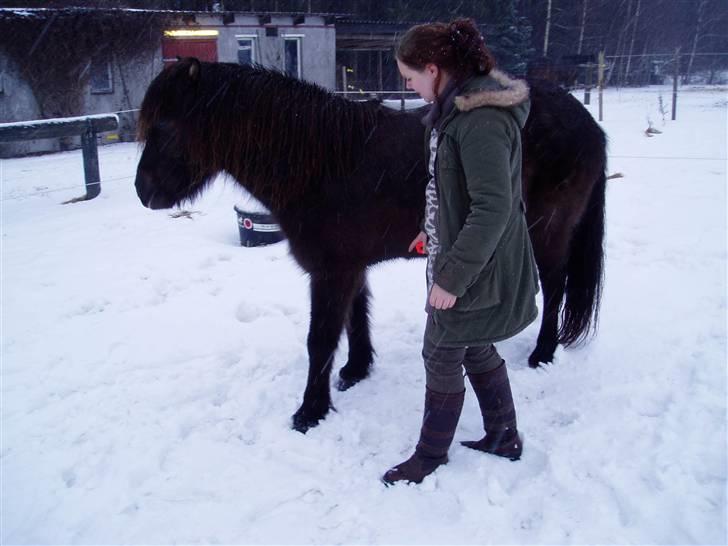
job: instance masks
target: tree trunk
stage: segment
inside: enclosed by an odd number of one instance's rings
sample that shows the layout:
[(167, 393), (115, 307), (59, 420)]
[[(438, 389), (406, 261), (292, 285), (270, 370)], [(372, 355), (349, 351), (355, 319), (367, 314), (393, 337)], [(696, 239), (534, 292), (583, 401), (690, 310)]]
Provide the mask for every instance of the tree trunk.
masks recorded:
[(587, 12), (588, 0), (583, 0), (583, 5), (581, 23), (577, 54), (582, 54), (583, 41), (585, 29), (585, 24)]
[(545, 58), (548, 54), (549, 39), (551, 20), (552, 4), (552, 0), (548, 0), (547, 7), (546, 22), (544, 40), (543, 55)]
[(632, 11), (632, 0), (628, 0), (624, 26), (620, 32), (617, 47), (616, 55), (618, 55), (619, 62), (618, 79), (618, 84), (620, 87), (624, 86), (626, 75), (625, 69), (626, 65), (626, 57), (625, 53), (626, 35), (629, 30)]
[(647, 53), (648, 49), (649, 40), (645, 40), (643, 47), (642, 54), (637, 62), (638, 70), (638, 76), (640, 77), (641, 81), (640, 85), (649, 85), (650, 76), (651, 70), (651, 61), (648, 57)]
[(692, 46), (691, 53), (689, 57), (685, 76), (683, 81), (685, 84), (689, 83), (689, 80), (699, 40), (701, 35), (703, 23), (703, 17), (707, 0), (700, 0), (698, 7), (697, 20)]
[(636, 35), (639, 19), (640, 14), (641, 0), (637, 0), (637, 3), (635, 13), (632, 24), (632, 34), (629, 51), (627, 59), (626, 72), (626, 78), (629, 79), (630, 77), (630, 71), (631, 59), (633, 52)]

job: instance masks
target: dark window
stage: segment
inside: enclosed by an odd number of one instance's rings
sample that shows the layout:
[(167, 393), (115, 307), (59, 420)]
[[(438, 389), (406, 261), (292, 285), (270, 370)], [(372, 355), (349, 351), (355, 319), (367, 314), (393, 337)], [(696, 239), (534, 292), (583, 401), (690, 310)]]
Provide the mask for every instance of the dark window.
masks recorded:
[(99, 56), (91, 59), (90, 70), (90, 77), (91, 93), (113, 93), (113, 81), (111, 65), (108, 56)]
[(285, 73), (289, 76), (297, 78), (301, 77), (301, 38), (285, 38), (284, 42), (285, 58)]
[(257, 61), (255, 51), (255, 39), (251, 37), (250, 38), (241, 37), (237, 38), (238, 46), (238, 63), (242, 65), (255, 63)]

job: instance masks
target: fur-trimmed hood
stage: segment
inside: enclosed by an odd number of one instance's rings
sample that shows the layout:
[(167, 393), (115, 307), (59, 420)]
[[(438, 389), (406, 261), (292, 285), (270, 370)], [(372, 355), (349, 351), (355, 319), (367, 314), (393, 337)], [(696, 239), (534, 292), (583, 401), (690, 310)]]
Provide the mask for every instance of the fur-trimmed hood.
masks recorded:
[(497, 69), (493, 69), (487, 76), (476, 77), (465, 84), (462, 94), (455, 98), (455, 105), (458, 110), (465, 112), (481, 107), (490, 106), (510, 109), (522, 128), (525, 123), (529, 109), (529, 87), (524, 80), (515, 79)]

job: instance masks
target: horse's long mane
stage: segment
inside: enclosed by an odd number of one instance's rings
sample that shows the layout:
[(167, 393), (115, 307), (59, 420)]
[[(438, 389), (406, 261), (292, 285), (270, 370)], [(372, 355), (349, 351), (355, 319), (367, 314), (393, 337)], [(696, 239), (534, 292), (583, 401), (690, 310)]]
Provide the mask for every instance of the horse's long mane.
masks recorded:
[(279, 187), (278, 198), (294, 198), (324, 180), (350, 175), (360, 162), (366, 143), (382, 116), (397, 115), (392, 111), (370, 103), (356, 103), (334, 95), (321, 87), (285, 76), (279, 72), (254, 65), (243, 66), (226, 63), (199, 63), (195, 60), (183, 60), (164, 70), (150, 85), (142, 105), (139, 122), (139, 138), (145, 141), (152, 126), (161, 121), (172, 121), (188, 156), (194, 175), (198, 181), (213, 172), (225, 170), (252, 190)]

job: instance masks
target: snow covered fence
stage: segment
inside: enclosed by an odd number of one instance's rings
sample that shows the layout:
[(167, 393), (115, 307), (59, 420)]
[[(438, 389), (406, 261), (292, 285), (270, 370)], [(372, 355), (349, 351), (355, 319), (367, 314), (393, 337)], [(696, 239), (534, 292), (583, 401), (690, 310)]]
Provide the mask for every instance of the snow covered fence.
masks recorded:
[(69, 201), (74, 202), (93, 199), (100, 194), (100, 178), (96, 136), (100, 132), (116, 130), (119, 126), (118, 116), (114, 114), (101, 114), (88, 116), (7, 123), (0, 124), (0, 142), (63, 137), (81, 135), (86, 192), (85, 196)]
[(420, 102), (419, 106), (424, 104), (416, 93), (412, 91), (397, 91), (377, 90), (365, 91), (359, 88), (358, 90), (338, 91), (332, 93), (354, 101), (359, 101), (378, 100), (387, 106), (394, 109), (398, 108), (403, 111), (412, 107), (407, 105), (414, 101)]

